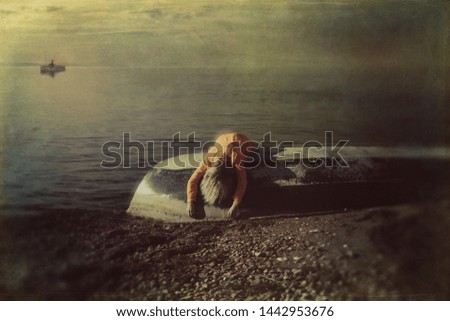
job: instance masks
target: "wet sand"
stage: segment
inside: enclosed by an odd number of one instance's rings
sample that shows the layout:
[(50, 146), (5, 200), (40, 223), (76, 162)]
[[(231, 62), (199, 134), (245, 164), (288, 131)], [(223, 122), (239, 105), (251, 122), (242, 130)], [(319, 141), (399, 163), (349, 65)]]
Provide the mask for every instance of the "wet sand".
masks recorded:
[(0, 250), (0, 298), (6, 300), (298, 300), (450, 300), (450, 202), (443, 196), (440, 200), (374, 208), (305, 217), (266, 218), (231, 221), (207, 221), (188, 223), (163, 223), (151, 219), (130, 216), (125, 213), (64, 211), (56, 211), (28, 217), (4, 217), (0, 222), (1, 239)]

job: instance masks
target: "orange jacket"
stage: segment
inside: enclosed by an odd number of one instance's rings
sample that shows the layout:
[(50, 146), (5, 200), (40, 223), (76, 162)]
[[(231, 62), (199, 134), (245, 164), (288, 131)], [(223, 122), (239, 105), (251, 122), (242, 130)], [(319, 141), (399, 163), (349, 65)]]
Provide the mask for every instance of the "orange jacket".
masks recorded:
[(219, 136), (216, 140), (215, 144), (208, 151), (207, 157), (203, 160), (198, 168), (194, 172), (190, 178), (187, 185), (187, 202), (190, 203), (196, 201), (200, 181), (215, 158), (224, 157), (230, 157), (232, 165), (236, 171), (237, 175), (237, 184), (233, 199), (233, 200), (239, 204), (241, 202), (247, 187), (247, 176), (245, 168), (242, 167), (243, 163), (240, 163), (244, 160), (249, 149), (254, 146), (246, 136), (238, 133), (230, 133)]

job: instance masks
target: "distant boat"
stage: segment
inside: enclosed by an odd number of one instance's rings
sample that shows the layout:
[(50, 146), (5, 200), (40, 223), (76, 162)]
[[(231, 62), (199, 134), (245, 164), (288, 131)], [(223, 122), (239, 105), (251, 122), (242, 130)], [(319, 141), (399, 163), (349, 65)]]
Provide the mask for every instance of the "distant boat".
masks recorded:
[(65, 66), (63, 65), (58, 65), (54, 64), (53, 59), (52, 59), (50, 64), (40, 66), (40, 69), (41, 73), (46, 73), (53, 74), (57, 72), (60, 72), (65, 71)]

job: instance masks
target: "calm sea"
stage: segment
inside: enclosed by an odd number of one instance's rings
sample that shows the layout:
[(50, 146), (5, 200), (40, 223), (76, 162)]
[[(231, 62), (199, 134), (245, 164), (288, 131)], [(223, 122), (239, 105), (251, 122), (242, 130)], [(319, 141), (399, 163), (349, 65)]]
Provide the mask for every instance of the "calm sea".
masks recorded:
[(103, 169), (99, 164), (106, 158), (102, 153), (102, 145), (109, 141), (122, 141), (123, 132), (129, 132), (132, 140), (161, 142), (180, 132), (182, 138), (195, 131), (197, 139), (204, 141), (214, 138), (218, 133), (231, 130), (243, 133), (258, 141), (264, 133), (271, 132), (273, 139), (294, 141), (300, 144), (309, 140), (324, 141), (324, 131), (333, 131), (336, 140), (347, 139), (352, 145), (403, 146), (442, 145), (445, 125), (442, 115), (442, 94), (436, 86), (436, 74), (427, 70), (366, 70), (330, 68), (265, 69), (213, 68), (150, 68), (146, 69), (69, 67), (54, 77), (40, 74), (38, 67), (0, 67), (1, 181), (2, 212), (15, 214), (62, 208), (119, 211), (127, 208), (135, 188), (148, 169), (137, 167), (138, 153), (131, 153), (132, 168)]

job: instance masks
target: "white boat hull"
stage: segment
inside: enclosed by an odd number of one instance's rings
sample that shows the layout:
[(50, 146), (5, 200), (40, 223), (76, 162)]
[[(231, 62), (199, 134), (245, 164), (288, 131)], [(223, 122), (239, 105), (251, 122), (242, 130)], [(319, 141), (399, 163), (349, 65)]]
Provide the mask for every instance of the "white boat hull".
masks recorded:
[[(359, 147), (349, 147), (346, 157), (349, 166), (338, 165), (314, 167), (301, 163), (296, 157), (296, 151), (287, 150), (282, 154), (276, 156), (276, 167), (259, 166), (247, 170), (248, 180), (248, 188), (241, 207), (241, 217), (253, 217), (296, 214), (308, 215), (312, 213), (337, 212), (347, 209), (390, 205), (419, 200), (435, 193), (448, 181), (445, 174), (450, 161), (448, 149), (406, 149), (402, 150)], [(132, 215), (148, 217), (165, 221), (193, 221), (186, 213), (186, 185), (196, 166), (195, 161), (202, 158), (192, 154), (176, 156), (158, 164), (146, 174), (136, 191), (127, 212)], [(225, 219), (226, 209), (206, 205), (207, 219)], [(327, 155), (317, 155), (317, 159), (324, 161)]]

